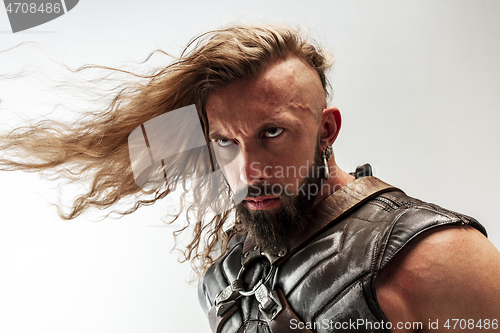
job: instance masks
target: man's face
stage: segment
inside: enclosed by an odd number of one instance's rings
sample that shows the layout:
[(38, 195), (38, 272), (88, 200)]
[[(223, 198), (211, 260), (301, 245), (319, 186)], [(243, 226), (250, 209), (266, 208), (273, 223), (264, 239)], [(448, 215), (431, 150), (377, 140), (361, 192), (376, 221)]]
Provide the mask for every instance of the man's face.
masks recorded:
[[(321, 128), (320, 115), (326, 104), (324, 93), (318, 74), (300, 59), (291, 57), (273, 64), (257, 77), (253, 79), (238, 81), (209, 95), (206, 106), (211, 138), (217, 158), (223, 169), (231, 189), (236, 192), (248, 187), (248, 197), (238, 205), (237, 212), (242, 224), (254, 232), (258, 243), (265, 244), (276, 240), (275, 237), (291, 237), (306, 221), (300, 221), (310, 209), (318, 192), (320, 181), (317, 165), (319, 161), (320, 148), (318, 138)], [(288, 224), (289, 219), (298, 219)]]

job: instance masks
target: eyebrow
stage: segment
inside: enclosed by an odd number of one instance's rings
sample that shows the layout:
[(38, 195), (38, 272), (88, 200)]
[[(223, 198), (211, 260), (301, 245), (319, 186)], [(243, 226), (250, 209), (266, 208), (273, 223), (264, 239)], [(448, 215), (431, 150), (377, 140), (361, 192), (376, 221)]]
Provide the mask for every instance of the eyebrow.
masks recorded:
[(209, 139), (215, 141), (222, 139), (223, 140), (228, 140), (228, 138), (223, 136), (216, 132), (213, 132), (209, 134)]
[[(279, 128), (288, 127), (294, 122), (289, 120), (281, 119), (268, 119), (267, 121), (258, 127), (257, 133), (261, 134), (262, 133), (269, 129), (274, 128)], [(219, 140), (230, 140), (229, 138), (221, 134), (216, 131), (209, 133), (209, 139), (214, 141)]]

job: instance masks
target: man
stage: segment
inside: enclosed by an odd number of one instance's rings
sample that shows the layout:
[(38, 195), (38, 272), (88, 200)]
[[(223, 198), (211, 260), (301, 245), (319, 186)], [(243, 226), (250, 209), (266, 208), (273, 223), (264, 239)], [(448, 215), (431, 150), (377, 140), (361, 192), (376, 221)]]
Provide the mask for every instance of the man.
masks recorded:
[[(239, 160), (225, 172), (230, 186), (241, 179), (248, 187), (248, 197), (236, 207), (239, 221), (247, 226), (248, 235), (236, 234), (230, 242), (227, 253), (206, 274), (200, 297), (216, 332), (255, 332), (316, 331), (350, 331), (441, 332), (458, 331), (465, 326), (477, 332), (486, 326), (496, 329), (500, 311), (500, 254), (484, 235), (485, 231), (475, 220), (408, 197), (395, 188), (385, 188), (370, 199), (355, 199), (349, 208), (335, 219), (319, 226), (313, 220), (323, 219), (323, 214), (336, 215), (336, 210), (349, 200), (352, 182), (361, 181), (369, 166), (364, 166), (357, 178), (341, 170), (328, 150), (338, 135), (341, 123), (340, 110), (327, 107), (321, 78), (308, 59), (292, 51), (284, 56), (277, 56), (252, 77), (235, 81), (211, 93), (205, 102), (211, 137), (220, 153), (236, 144), (240, 150)], [(329, 159), (326, 168), (330, 176), (318, 181), (318, 174), (305, 178), (295, 174), (283, 174), (282, 170), (296, 170), (307, 165), (321, 165), (322, 159)], [(300, 185), (306, 185), (308, 190), (315, 189), (314, 194), (300, 195)], [(328, 196), (343, 191), (329, 203), (325, 201)], [(357, 249), (344, 249), (349, 246), (361, 246)], [(367, 262), (366, 269), (359, 260)]]
[[(498, 329), (500, 314), (500, 254), (487, 239), (485, 229), (472, 218), (408, 197), (400, 190), (372, 177), (370, 165), (358, 167), (354, 173), (346, 173), (336, 165), (332, 147), (341, 127), (340, 111), (326, 104), (328, 83), (324, 74), (333, 62), (327, 52), (307, 42), (296, 30), (283, 26), (240, 26), (210, 32), (195, 40), (179, 60), (149, 77), (148, 81), (121, 91), (106, 109), (90, 120), (68, 126), (55, 122), (43, 122), (1, 137), (0, 151), (15, 154), (0, 160), (4, 169), (55, 170), (72, 179), (88, 181), (91, 187), (76, 199), (72, 209), (64, 218), (74, 218), (90, 207), (107, 208), (124, 199), (135, 198), (135, 205), (125, 215), (163, 198), (182, 185), (181, 207), (186, 204), (188, 223), (195, 216), (193, 238), (185, 250), (186, 259), (198, 260), (204, 274), (200, 289), (200, 301), (215, 332), (320, 332), (341, 331), (364, 332), (450, 332), (466, 329), (474, 331)], [(237, 217), (231, 221), (232, 203)]]

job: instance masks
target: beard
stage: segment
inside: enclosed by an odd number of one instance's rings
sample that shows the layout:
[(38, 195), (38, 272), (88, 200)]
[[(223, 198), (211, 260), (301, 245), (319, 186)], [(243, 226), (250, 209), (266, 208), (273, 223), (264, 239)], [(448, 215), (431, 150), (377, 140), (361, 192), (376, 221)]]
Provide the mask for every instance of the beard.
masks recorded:
[[(250, 233), (254, 236), (256, 243), (264, 250), (280, 249), (284, 247), (289, 248), (289, 245), (299, 241), (310, 220), (313, 206), (322, 184), (322, 174), (319, 169), (322, 164), (320, 144), (318, 142), (315, 153), (314, 161), (306, 176), (297, 188), (297, 194), (290, 194), (279, 184), (269, 184), (263, 183), (249, 186), (247, 198), (255, 197), (261, 195), (277, 195), (276, 191), (276, 187), (280, 187), (279, 196), (281, 204), (279, 208), (272, 210), (251, 210), (246, 207), (245, 201), (243, 201), (236, 206), (236, 219), (238, 228)], [(316, 188), (315, 194), (311, 193), (310, 188)], [(314, 168), (318, 168), (315, 173)]]

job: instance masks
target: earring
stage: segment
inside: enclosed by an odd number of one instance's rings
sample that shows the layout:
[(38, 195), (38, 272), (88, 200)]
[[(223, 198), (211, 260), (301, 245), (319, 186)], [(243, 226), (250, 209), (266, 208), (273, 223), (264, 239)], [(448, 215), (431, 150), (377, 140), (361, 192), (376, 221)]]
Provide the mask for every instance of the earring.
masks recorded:
[(321, 155), (324, 165), (324, 173), (323, 177), (325, 181), (329, 179), (329, 174), (328, 161), (333, 152), (333, 150), (331, 146), (327, 146), (322, 152)]

